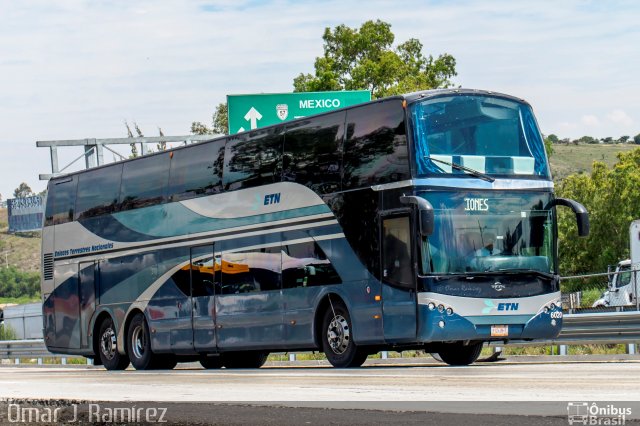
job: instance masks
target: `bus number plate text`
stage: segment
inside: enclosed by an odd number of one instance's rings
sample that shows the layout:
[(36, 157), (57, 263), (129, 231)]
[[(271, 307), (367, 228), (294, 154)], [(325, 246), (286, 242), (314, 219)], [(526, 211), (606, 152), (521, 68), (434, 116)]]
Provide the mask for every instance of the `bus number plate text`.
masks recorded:
[(491, 328), (491, 337), (507, 337), (508, 335), (508, 325), (492, 325)]

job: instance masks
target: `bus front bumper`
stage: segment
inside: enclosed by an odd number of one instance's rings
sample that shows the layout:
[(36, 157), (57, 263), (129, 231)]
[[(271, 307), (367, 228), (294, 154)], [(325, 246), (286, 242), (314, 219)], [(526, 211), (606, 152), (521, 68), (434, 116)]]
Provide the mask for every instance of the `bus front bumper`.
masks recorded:
[(492, 340), (553, 339), (559, 335), (562, 325), (562, 310), (560, 302), (560, 292), (544, 295), (520, 298), (498, 299), (475, 298), (451, 296), (433, 293), (418, 293), (418, 340), (425, 343), (467, 340), (477, 340), (488, 341)]

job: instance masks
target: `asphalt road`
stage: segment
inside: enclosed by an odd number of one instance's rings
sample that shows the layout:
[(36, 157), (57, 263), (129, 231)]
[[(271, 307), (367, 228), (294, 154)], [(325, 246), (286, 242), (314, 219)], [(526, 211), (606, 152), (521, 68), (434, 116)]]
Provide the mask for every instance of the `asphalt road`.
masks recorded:
[[(286, 367), (273, 366), (254, 370), (204, 370), (192, 365), (171, 371), (140, 371), (108, 372), (98, 367), (52, 367), (0, 366), (0, 398), (5, 400), (36, 401), (106, 401), (121, 407), (168, 407), (171, 422), (201, 424), (389, 424), (392, 418), (406, 423), (457, 424), (513, 424), (515, 417), (518, 424), (567, 424), (567, 402), (592, 404), (595, 400), (603, 407), (613, 404), (633, 410), (626, 420), (640, 418), (640, 359), (610, 362), (511, 363), (476, 364), (468, 367), (450, 367), (443, 364), (419, 364), (368, 365), (359, 369), (335, 369), (322, 366)], [(0, 422), (6, 418), (0, 408)]]

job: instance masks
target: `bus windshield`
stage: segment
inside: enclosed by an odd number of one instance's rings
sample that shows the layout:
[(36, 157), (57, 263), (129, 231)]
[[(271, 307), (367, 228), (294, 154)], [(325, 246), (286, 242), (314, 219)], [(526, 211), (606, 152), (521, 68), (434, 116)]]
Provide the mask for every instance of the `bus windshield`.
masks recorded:
[(422, 268), (425, 275), (480, 273), (539, 272), (546, 274), (552, 274), (554, 270), (553, 255), (553, 216), (551, 210), (545, 208), (550, 199), (550, 194), (503, 194), (494, 196), (477, 192), (458, 193), (450, 192), (429, 192), (422, 195), (434, 205), (435, 215), (434, 233), (422, 242)]
[(549, 178), (549, 171), (542, 138), (530, 105), (503, 98), (473, 94), (437, 97), (417, 102), (411, 105), (411, 114), (417, 177), (450, 175), (463, 176), (470, 176), (474, 174), (457, 166), (462, 166), (482, 174), (505, 177)]

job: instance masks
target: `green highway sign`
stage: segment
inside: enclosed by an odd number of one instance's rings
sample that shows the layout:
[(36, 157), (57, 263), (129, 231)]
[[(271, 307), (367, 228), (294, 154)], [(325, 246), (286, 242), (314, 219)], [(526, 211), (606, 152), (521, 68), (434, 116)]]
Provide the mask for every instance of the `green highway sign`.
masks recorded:
[(356, 104), (371, 101), (370, 91), (361, 91), (298, 92), (292, 93), (266, 94), (227, 95), (229, 135), (241, 132), (284, 122)]

